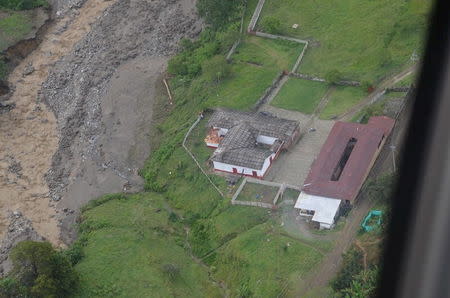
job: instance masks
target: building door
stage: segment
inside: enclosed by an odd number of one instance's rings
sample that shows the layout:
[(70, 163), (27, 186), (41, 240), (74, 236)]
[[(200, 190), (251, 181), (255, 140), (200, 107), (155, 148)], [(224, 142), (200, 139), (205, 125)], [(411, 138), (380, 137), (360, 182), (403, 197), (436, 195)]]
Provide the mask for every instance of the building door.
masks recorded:
[(257, 172), (256, 171), (252, 171), (253, 177), (257, 177)]
[(233, 173), (236, 174), (237, 174), (237, 169), (235, 168), (233, 168)]

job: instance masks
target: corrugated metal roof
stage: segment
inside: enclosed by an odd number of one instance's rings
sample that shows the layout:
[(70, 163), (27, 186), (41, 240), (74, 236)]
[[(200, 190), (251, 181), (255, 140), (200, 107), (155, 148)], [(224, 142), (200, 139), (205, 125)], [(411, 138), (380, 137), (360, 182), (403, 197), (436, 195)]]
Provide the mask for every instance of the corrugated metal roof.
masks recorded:
[[(282, 141), (288, 140), (294, 133), (298, 127), (298, 122), (284, 119), (265, 114), (250, 112), (245, 112), (223, 109), (218, 109), (212, 115), (208, 122), (208, 126), (228, 129), (228, 130), (211, 160), (221, 162), (228, 164), (240, 166), (257, 170), (261, 170), (265, 161), (274, 151), (267, 149), (258, 147), (256, 138), (260, 135), (277, 138)], [(277, 150), (279, 146), (274, 146)]]
[(336, 216), (338, 210), (341, 202), (341, 200), (311, 195), (301, 192), (299, 196), (295, 205), (297, 209), (311, 210), (315, 211), (314, 215), (312, 218), (313, 221), (324, 223), (332, 225)]
[(244, 121), (233, 127), (228, 131), (216, 150), (211, 160), (254, 169), (261, 169), (267, 157), (269, 157), (273, 152), (267, 149), (257, 148), (257, 131), (250, 126)]
[[(336, 122), (331, 131), (317, 158), (314, 162), (304, 183), (303, 192), (313, 195), (345, 200), (354, 200), (357, 195), (377, 151), (379, 145), (382, 140), (389, 135), (394, 125), (395, 121), (389, 117), (382, 116), (370, 118), (368, 124), (347, 123), (343, 122)], [(352, 138), (358, 139), (342, 172), (340, 178), (336, 181), (331, 180), (332, 175), (343, 154), (348, 142)]]
[(247, 112), (224, 109), (217, 109), (212, 115), (208, 122), (209, 126), (229, 129), (243, 122), (252, 127), (261, 135), (277, 138), (283, 141), (287, 140), (291, 136), (293, 135), (299, 125), (299, 123), (295, 121), (280, 118), (266, 114), (255, 112)]

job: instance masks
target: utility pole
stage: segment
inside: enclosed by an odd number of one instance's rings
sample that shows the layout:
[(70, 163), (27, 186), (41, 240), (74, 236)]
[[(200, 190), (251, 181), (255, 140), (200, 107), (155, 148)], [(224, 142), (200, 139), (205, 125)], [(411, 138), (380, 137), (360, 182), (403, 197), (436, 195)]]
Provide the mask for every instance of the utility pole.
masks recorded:
[(393, 168), (394, 172), (396, 172), (396, 168), (395, 157), (395, 145), (390, 145), (391, 151), (392, 149), (392, 154)]

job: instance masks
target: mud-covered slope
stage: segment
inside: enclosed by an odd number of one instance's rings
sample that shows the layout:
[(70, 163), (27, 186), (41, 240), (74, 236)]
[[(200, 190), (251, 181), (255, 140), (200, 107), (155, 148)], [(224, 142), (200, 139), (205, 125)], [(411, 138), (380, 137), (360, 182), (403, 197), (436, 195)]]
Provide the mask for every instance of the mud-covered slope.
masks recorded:
[[(191, 0), (152, 1), (148, 0), (121, 0), (113, 4), (104, 14), (88, 35), (76, 46), (72, 53), (59, 61), (43, 86), (41, 97), (49, 106), (56, 116), (59, 130), (59, 147), (52, 160), (52, 167), (46, 178), (50, 189), (52, 199), (59, 202), (58, 207), (64, 210), (69, 219), (62, 217), (64, 227), (70, 227), (72, 220), (70, 213), (91, 199), (102, 194), (122, 191), (125, 185), (128, 189), (139, 190), (142, 184), (136, 170), (142, 165), (150, 150), (147, 133), (151, 123), (152, 103), (154, 95), (154, 87), (164, 69), (167, 58), (176, 50), (179, 40), (184, 37), (194, 37), (200, 30), (201, 24), (195, 14), (195, 1)], [(65, 230), (62, 236), (68, 236), (69, 231)]]

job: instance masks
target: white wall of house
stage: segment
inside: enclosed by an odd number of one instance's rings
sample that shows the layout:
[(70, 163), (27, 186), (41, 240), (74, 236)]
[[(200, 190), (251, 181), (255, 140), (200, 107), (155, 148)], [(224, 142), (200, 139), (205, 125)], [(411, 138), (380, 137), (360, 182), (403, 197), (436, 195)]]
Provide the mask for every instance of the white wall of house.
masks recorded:
[(269, 145), (273, 145), (274, 143), (277, 139), (277, 138), (270, 137), (261, 135), (260, 134), (257, 138), (257, 142), (260, 143)]
[(213, 127), (213, 129), (219, 129), (219, 136), (224, 136), (228, 131), (228, 129), (224, 128), (217, 127)]
[(236, 169), (236, 173), (239, 174), (243, 175), (254, 176), (254, 170), (256, 173), (257, 177), (258, 177), (262, 178), (270, 166), (271, 164), (270, 158), (274, 159), (275, 155), (276, 154), (273, 154), (267, 158), (264, 162), (263, 167), (260, 169), (253, 169), (245, 167), (238, 166), (215, 161), (213, 161), (214, 169), (220, 171), (228, 172), (230, 173), (234, 173), (233, 169)]
[(217, 148), (218, 148), (218, 145), (220, 145), (216, 143), (212, 143), (206, 142), (206, 144), (208, 147)]

